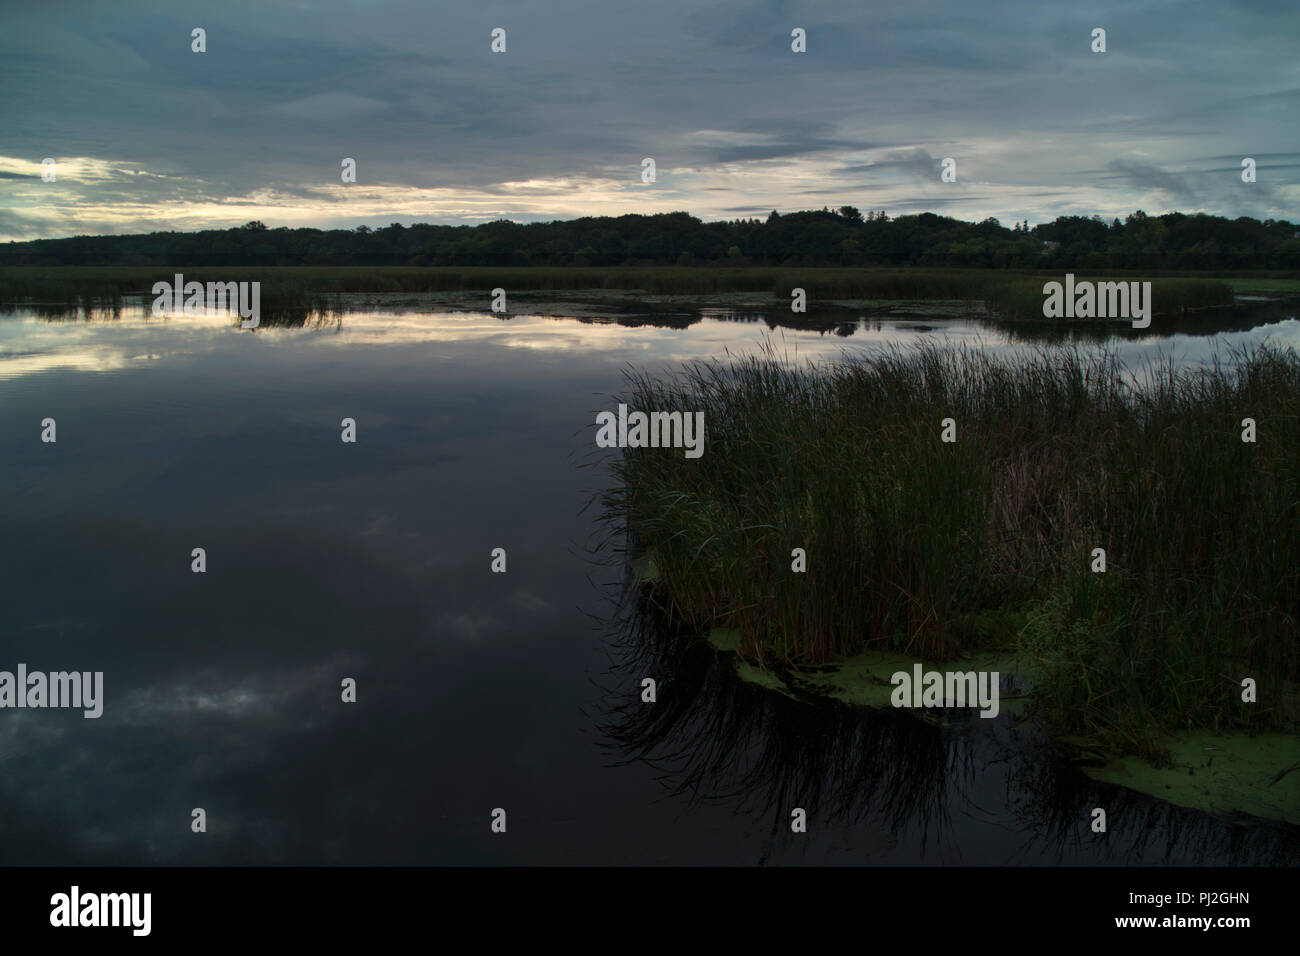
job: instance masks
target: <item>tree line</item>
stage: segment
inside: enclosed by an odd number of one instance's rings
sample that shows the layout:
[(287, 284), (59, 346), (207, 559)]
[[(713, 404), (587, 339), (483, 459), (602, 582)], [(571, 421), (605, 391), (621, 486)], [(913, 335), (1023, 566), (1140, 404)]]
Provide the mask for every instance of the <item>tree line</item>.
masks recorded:
[(471, 226), (396, 223), (377, 229), (268, 228), (259, 221), (224, 230), (42, 239), (0, 245), (0, 266), (101, 265), (320, 266), (343, 265), (476, 266), (907, 266), (1030, 269), (1116, 269), (1223, 270), (1300, 268), (1300, 228), (1288, 221), (1177, 213), (1149, 216), (1140, 211), (1108, 223), (1099, 217), (1067, 216), (1031, 227), (1027, 221), (1007, 227), (994, 217), (973, 223), (929, 213), (891, 217), (883, 210), (864, 214), (853, 206), (707, 223), (685, 212), (524, 223), (502, 220)]

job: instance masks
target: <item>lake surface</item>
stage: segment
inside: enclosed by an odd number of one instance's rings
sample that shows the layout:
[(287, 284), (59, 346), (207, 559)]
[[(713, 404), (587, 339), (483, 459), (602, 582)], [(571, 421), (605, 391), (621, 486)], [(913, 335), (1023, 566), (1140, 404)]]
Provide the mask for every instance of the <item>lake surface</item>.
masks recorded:
[[(727, 662), (656, 621), (628, 590), (629, 570), (588, 504), (610, 479), (595, 439), (595, 412), (613, 407), (627, 367), (652, 370), (763, 346), (801, 360), (931, 339), (1016, 349), (1022, 339), (971, 320), (860, 320), (827, 332), (772, 328), (764, 318), (709, 311), (683, 327), (539, 317), (407, 312), (356, 313), (308, 327), (242, 331), (223, 318), (149, 320), (143, 306), (58, 322), (21, 310), (0, 314), (0, 669), (104, 671), (104, 714), (96, 721), (71, 710), (0, 710), (0, 864), (219, 864), (1294, 863), (1300, 856), (1298, 829), (1248, 819), (1244, 825), (1092, 782), (1005, 720), (957, 719), (943, 730), (904, 715), (805, 705), (739, 682)], [(1215, 350), (1264, 340), (1300, 346), (1300, 322), (1272, 312), (1225, 336), (1143, 334), (1117, 343), (1126, 360), (1205, 361)], [(1107, 808), (1110, 833), (1089, 832), (1092, 807)], [(640, 703), (641, 678), (659, 680), (659, 703)], [(790, 833), (792, 808), (808, 810), (808, 833)], [(507, 549), (507, 573), (490, 572), (492, 549)], [(57, 420), (57, 444), (40, 441), (42, 419)], [(357, 703), (339, 700), (343, 678), (357, 680)], [(206, 549), (207, 573), (191, 573), (191, 550)], [(356, 419), (357, 443), (341, 442), (341, 419)], [(507, 833), (490, 832), (493, 809), (507, 810)], [(207, 833), (191, 833), (191, 810), (206, 810)]]

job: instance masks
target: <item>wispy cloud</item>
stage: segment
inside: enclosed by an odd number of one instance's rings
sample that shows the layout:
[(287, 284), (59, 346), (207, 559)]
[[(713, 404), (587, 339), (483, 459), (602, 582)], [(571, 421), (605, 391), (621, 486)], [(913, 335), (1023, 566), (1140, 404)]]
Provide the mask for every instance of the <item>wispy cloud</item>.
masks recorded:
[[(851, 0), (725, 0), (702, 7), (691, 0), (666, 0), (647, 6), (564, 0), (533, 8), (497, 0), (451, 6), (399, 0), (271, 5), (245, 0), (213, 5), (184, 0), (161, 7), (139, 0), (112, 4), (29, 5), (9, 10), (0, 43), (0, 81), (24, 94), (0, 99), (6, 157), (0, 157), (0, 238), (227, 226), (259, 217), (269, 225), (347, 226), (418, 220), (471, 223), (504, 216), (523, 220), (685, 209), (707, 218), (729, 218), (738, 210), (852, 204), (865, 208), (960, 210), (964, 217), (1042, 220), (1061, 213), (1121, 215), (1135, 207), (1298, 218), (1300, 71), (1292, 50), (1300, 13), (1288, 3), (1188, 1), (1171, 19), (1166, 8), (1108, 0), (1090, 8), (1086, 22), (1070, 9), (1017, 0), (975, 14), (959, 0), (931, 0), (918, 7), (873, 8)], [(1236, 170), (1242, 155), (1259, 160), (1259, 182), (1243, 185)], [(358, 161), (358, 183), (344, 187), (338, 176), (344, 156)], [(498, 25), (508, 30), (508, 52), (491, 54), (489, 30)], [(1108, 29), (1108, 53), (1090, 53), (1091, 26)], [(958, 182), (939, 183), (939, 158), (957, 159)], [(658, 183), (640, 183), (640, 160), (656, 158)], [(790, 51), (792, 27), (807, 29), (808, 53)], [(58, 160), (58, 183), (39, 180), (44, 157)], [(190, 30), (207, 29), (207, 53), (190, 51)]]

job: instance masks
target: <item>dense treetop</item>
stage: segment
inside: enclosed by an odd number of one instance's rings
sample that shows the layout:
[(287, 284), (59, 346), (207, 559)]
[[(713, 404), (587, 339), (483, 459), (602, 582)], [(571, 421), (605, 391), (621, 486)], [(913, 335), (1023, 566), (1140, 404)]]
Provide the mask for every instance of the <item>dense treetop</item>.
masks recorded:
[(1285, 221), (1173, 213), (1150, 217), (1140, 211), (1108, 223), (1098, 217), (1069, 216), (1031, 227), (1026, 222), (1007, 227), (992, 217), (976, 224), (929, 213), (894, 217), (845, 206), (838, 209), (770, 215), (765, 219), (704, 222), (684, 212), (521, 224), (504, 219), (471, 227), (422, 224), (336, 230), (273, 228), (254, 222), (231, 229), (33, 240), (0, 245), (0, 265), (196, 265), (275, 266), (318, 265), (531, 266), (724, 265), (827, 266), (910, 265), (1017, 268), (1108, 268), (1207, 270), (1300, 268), (1300, 227)]

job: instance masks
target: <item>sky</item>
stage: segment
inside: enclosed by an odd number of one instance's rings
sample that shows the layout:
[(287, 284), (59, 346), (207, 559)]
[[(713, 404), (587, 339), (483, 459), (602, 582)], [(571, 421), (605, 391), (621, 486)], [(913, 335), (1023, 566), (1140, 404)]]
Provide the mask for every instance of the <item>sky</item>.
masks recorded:
[[(222, 228), (258, 219), (269, 226), (344, 228), (418, 222), (471, 224), (505, 218), (521, 222), (684, 210), (706, 220), (745, 218), (826, 206), (1037, 223), (1068, 214), (1122, 218), (1135, 209), (1300, 220), (1300, 5), (1293, 0), (1124, 0), (1098, 3), (826, 0), (548, 0), (544, 2), (331, 0), (5, 3), (0, 12), (0, 240)], [(1242, 182), (1242, 159), (1256, 160), (1256, 182)], [(955, 159), (956, 182), (940, 181), (944, 158)], [(343, 159), (356, 160), (356, 182), (342, 182)], [(792, 51), (794, 29), (806, 31), (806, 53)], [(194, 28), (205, 30), (205, 53), (192, 50)], [(1093, 52), (1095, 28), (1105, 29), (1106, 52)], [(642, 181), (644, 158), (655, 160), (655, 181)], [(496, 28), (505, 29), (505, 52), (491, 50)], [(53, 182), (41, 178), (45, 158), (55, 160)]]

